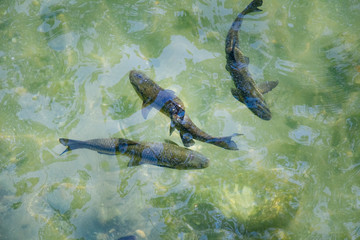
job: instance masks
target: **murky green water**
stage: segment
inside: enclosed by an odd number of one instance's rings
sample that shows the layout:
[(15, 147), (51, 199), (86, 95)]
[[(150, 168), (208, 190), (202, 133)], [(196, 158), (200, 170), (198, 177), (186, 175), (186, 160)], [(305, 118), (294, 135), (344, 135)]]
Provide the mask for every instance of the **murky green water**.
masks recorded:
[[(249, 2), (230, 0), (195, 1), (35, 0), (0, 0), (0, 239), (113, 239), (132, 234), (143, 239), (360, 239), (360, 29), (360, 4), (359, 0), (273, 1), (264, 0), (263, 11), (247, 17), (242, 27), (240, 47), (250, 59), (250, 70), (256, 81), (279, 80), (279, 86), (265, 96), (273, 113), (272, 121), (262, 121), (231, 96), (230, 89), (233, 85), (225, 66), (224, 40), (234, 16)], [(168, 139), (181, 144), (178, 133), (168, 136), (170, 123), (166, 116), (153, 110), (148, 120), (141, 118), (141, 102), (128, 80), (128, 72), (133, 69), (143, 70), (163, 87), (174, 90), (186, 105), (188, 114), (200, 128), (215, 136), (226, 136), (237, 132), (245, 134), (235, 139), (240, 151), (230, 151), (199, 142), (193, 148), (210, 158), (211, 166), (203, 170), (180, 171), (147, 165), (127, 168), (128, 157), (103, 155), (87, 150), (79, 150), (58, 156), (65, 148), (57, 142), (59, 137), (82, 139), (120, 137), (141, 141), (161, 142)]]

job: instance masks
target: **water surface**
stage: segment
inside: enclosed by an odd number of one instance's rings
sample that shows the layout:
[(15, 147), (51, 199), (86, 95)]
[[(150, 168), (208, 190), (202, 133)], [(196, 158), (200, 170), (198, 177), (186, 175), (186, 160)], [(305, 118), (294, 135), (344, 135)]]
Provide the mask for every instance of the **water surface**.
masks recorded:
[[(279, 80), (279, 86), (265, 96), (273, 115), (272, 121), (262, 121), (232, 97), (230, 90), (233, 84), (225, 67), (224, 43), (226, 34), (234, 18), (249, 2), (231, 0), (189, 1), (41, 0), (2, 0), (0, 4), (0, 228), (0, 239), (116, 239), (122, 236), (134, 234), (141, 239), (360, 239), (360, 109), (360, 3), (356, 0), (334, 1), (264, 1), (263, 12), (251, 14), (245, 20), (240, 33), (240, 47), (250, 59), (249, 69), (256, 81)], [(82, 139), (120, 137), (138, 141), (161, 142), (168, 139), (182, 145), (178, 132), (169, 137), (170, 120), (154, 110), (145, 121), (140, 112), (142, 103), (129, 82), (128, 74), (131, 69), (142, 70), (164, 88), (173, 89), (185, 104), (187, 113), (200, 128), (215, 136), (226, 136), (237, 132), (245, 134), (234, 139), (241, 150), (230, 151), (197, 141), (193, 149), (207, 156), (211, 162), (210, 167), (202, 170), (181, 171), (146, 165), (127, 168), (128, 157), (103, 155), (87, 150), (79, 150), (58, 156), (65, 148), (57, 142), (59, 137)]]

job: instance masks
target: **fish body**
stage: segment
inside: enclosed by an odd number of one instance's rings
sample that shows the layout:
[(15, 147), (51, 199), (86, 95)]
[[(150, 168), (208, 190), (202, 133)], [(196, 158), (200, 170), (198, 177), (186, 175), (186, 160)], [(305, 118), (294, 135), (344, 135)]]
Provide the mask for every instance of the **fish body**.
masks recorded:
[(244, 16), (249, 13), (253, 12), (262, 11), (258, 8), (262, 5), (263, 0), (253, 0), (237, 17), (234, 21), (227, 35), (225, 44), (226, 62), (226, 69), (230, 74), (234, 82), (236, 88), (231, 88), (232, 95), (239, 101), (243, 103), (257, 116), (264, 120), (271, 120), (271, 112), (263, 96), (266, 93), (270, 91), (278, 85), (278, 81), (270, 81), (257, 85), (253, 79), (248, 69), (249, 62), (249, 58), (242, 53), (239, 47), (239, 40), (238, 33), (242, 24)]
[(123, 237), (117, 239), (119, 240), (136, 240), (136, 236), (134, 235), (130, 235), (128, 236)]
[(171, 119), (170, 130), (170, 136), (176, 128), (179, 132), (184, 146), (188, 147), (195, 144), (194, 139), (197, 140), (215, 145), (227, 149), (234, 150), (238, 150), (236, 143), (230, 138), (241, 134), (233, 134), (232, 136), (224, 137), (214, 137), (199, 129), (185, 112), (185, 108), (183, 102), (177, 97), (173, 91), (162, 88), (142, 72), (133, 70), (129, 75), (130, 81), (138, 95), (143, 101), (142, 113), (144, 118), (146, 118), (151, 108), (154, 108), (160, 111)]
[(137, 239), (135, 235), (130, 235), (128, 236), (120, 237), (120, 238), (116, 240), (136, 240)]
[(84, 141), (61, 138), (58, 141), (65, 146), (67, 146), (67, 148), (62, 154), (68, 151), (82, 148), (92, 150), (102, 154), (114, 155), (121, 154), (131, 157), (128, 166), (135, 166), (143, 164), (147, 164), (183, 170), (188, 169), (201, 169), (209, 166), (209, 159), (198, 152), (169, 143), (143, 143), (121, 138), (113, 138), (93, 139)]

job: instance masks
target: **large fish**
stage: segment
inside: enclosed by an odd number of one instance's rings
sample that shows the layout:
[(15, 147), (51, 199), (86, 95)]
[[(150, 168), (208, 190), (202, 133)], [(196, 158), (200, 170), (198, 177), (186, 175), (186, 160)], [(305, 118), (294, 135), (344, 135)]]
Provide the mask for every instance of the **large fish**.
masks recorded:
[(263, 1), (261, 0), (253, 0), (237, 17), (234, 21), (227, 35), (225, 44), (226, 60), (227, 60), (226, 69), (232, 77), (236, 88), (231, 88), (232, 95), (239, 101), (243, 103), (257, 116), (264, 120), (271, 120), (271, 113), (267, 104), (264, 99), (263, 94), (267, 93), (277, 86), (278, 81), (269, 81), (258, 85), (257, 86), (248, 70), (249, 58), (244, 55), (239, 48), (239, 40), (238, 33), (245, 15), (254, 12), (261, 11), (258, 7), (262, 5)]
[(93, 150), (99, 153), (112, 155), (119, 154), (129, 155), (130, 159), (128, 166), (136, 166), (142, 164), (148, 164), (165, 167), (184, 170), (187, 169), (201, 169), (209, 166), (209, 159), (198, 152), (169, 143), (142, 143), (120, 138), (115, 138), (93, 139), (84, 141), (61, 138), (60, 137), (59, 142), (68, 148), (62, 153), (62, 154), (68, 151), (81, 148)]
[(230, 138), (241, 134), (233, 134), (232, 136), (224, 137), (213, 137), (198, 128), (191, 120), (185, 112), (185, 108), (183, 102), (177, 97), (173, 91), (162, 88), (153, 81), (142, 72), (133, 70), (129, 75), (130, 81), (139, 96), (143, 100), (142, 113), (143, 117), (146, 119), (151, 108), (157, 109), (166, 115), (171, 119), (170, 130), (170, 136), (176, 128), (179, 132), (184, 146), (188, 147), (195, 144), (194, 139), (221, 147), (227, 149), (234, 150), (238, 150), (236, 143)]

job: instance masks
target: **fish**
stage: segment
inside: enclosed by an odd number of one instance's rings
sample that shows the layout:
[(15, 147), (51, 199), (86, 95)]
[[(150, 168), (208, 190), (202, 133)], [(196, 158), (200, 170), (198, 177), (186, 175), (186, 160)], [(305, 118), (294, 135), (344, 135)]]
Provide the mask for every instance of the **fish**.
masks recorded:
[(92, 139), (84, 141), (63, 138), (59, 138), (59, 142), (63, 145), (67, 147), (60, 155), (64, 154), (66, 152), (81, 148), (96, 151), (101, 154), (115, 155), (122, 154), (131, 157), (127, 167), (139, 166), (137, 165), (148, 164), (157, 166), (171, 168), (180, 170), (199, 169), (207, 168), (209, 165), (209, 159), (203, 155), (193, 150), (178, 146), (179, 145), (168, 143), (147, 143), (137, 142), (122, 138), (106, 138)]
[(135, 235), (128, 235), (130, 236), (126, 236), (118, 238), (118, 240), (136, 240), (137, 239)]
[(232, 88), (231, 92), (234, 98), (243, 103), (258, 117), (264, 120), (270, 120), (272, 116), (269, 108), (265, 100), (263, 95), (270, 91), (278, 85), (278, 81), (268, 81), (257, 85), (253, 79), (248, 69), (249, 62), (249, 58), (243, 54), (239, 47), (239, 39), (238, 34), (244, 18), (248, 13), (263, 11), (257, 7), (262, 6), (263, 0), (253, 0), (236, 18), (228, 32), (225, 43), (226, 63), (226, 69), (230, 74), (236, 88)]
[(142, 72), (134, 70), (129, 73), (129, 78), (131, 83), (139, 97), (143, 100), (142, 109), (142, 116), (146, 119), (150, 110), (154, 108), (158, 110), (170, 118), (170, 136), (176, 128), (179, 131), (182, 142), (186, 148), (195, 145), (194, 139), (230, 150), (238, 150), (237, 144), (231, 138), (235, 136), (242, 135), (237, 133), (226, 137), (214, 137), (199, 129), (185, 112), (185, 108), (183, 103), (175, 94), (172, 90), (162, 88)]

